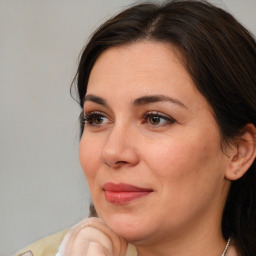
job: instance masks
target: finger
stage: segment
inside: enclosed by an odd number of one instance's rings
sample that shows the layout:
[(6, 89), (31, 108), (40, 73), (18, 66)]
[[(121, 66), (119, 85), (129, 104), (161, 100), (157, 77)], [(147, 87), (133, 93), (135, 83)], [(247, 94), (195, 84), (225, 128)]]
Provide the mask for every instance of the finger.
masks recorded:
[(96, 243), (102, 248), (106, 249), (105, 253), (111, 253), (110, 255), (115, 255), (121, 256), (126, 255), (127, 246), (127, 242), (123, 239), (117, 236), (113, 231), (109, 229), (101, 219), (97, 218), (90, 218), (82, 221), (72, 228), (68, 233), (65, 238), (66, 242), (64, 251), (66, 256), (70, 256), (74, 255), (77, 256), (88, 255), (84, 253), (86, 253), (89, 247), (89, 243), (93, 243), (93, 247), (89, 250), (93, 250), (94, 246), (96, 249)]
[(96, 218), (89, 218), (84, 221), (84, 223), (82, 220), (81, 224), (80, 229), (84, 229), (86, 227), (91, 227), (101, 231), (103, 233), (109, 238), (112, 244), (112, 249), (113, 255), (119, 255), (121, 256), (126, 255), (127, 246), (127, 242), (123, 239), (119, 237), (108, 227), (106, 225), (103, 221), (102, 219)]
[(106, 248), (102, 246), (98, 243), (94, 242), (89, 242), (87, 253), (84, 255), (89, 256), (114, 256), (114, 254), (111, 254)]

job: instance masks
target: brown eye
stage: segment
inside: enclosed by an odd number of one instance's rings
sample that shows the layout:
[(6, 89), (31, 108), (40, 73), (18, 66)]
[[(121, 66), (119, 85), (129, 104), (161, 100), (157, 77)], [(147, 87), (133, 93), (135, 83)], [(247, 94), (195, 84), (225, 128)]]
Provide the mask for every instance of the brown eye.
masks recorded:
[(95, 116), (92, 121), (96, 124), (98, 125), (103, 123), (104, 120), (102, 116)]
[(99, 127), (110, 122), (110, 120), (105, 116), (101, 113), (97, 112), (90, 112), (92, 113), (84, 114), (84, 124), (91, 126), (99, 126)]
[(151, 116), (148, 118), (148, 122), (152, 125), (159, 125), (161, 121), (161, 118), (157, 116)]
[(170, 117), (160, 113), (156, 112), (157, 113), (151, 112), (149, 112), (144, 115), (144, 122), (154, 127), (160, 127), (172, 124), (176, 122), (173, 118)]

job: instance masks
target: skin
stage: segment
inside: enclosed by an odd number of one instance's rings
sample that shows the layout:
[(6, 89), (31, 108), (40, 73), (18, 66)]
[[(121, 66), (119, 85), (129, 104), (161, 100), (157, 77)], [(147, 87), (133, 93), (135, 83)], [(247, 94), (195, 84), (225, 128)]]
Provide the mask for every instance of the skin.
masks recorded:
[(123, 239), (119, 237), (112, 231), (107, 227), (103, 221), (98, 218), (88, 218), (83, 220), (79, 223), (70, 229), (66, 235), (60, 247), (57, 256), (93, 256), (97, 255), (106, 256), (110, 256), (114, 255), (119, 256), (125, 256), (127, 248), (127, 242)]
[[(80, 162), (88, 183), (93, 201), (100, 218), (115, 234), (134, 244), (138, 251), (139, 255), (180, 255), (221, 255), (225, 247), (226, 243), (221, 234), (221, 216), (230, 185), (230, 181), (224, 177), (231, 167), (231, 156), (234, 149), (222, 145), (220, 132), (208, 103), (196, 88), (193, 81), (182, 64), (181, 57), (177, 49), (168, 43), (143, 41), (108, 49), (99, 56), (91, 72), (88, 84), (87, 97), (84, 106), (85, 115), (89, 118), (86, 122), (80, 145)], [(125, 183), (144, 188), (151, 188), (153, 192), (145, 196), (121, 205), (112, 204), (107, 201), (102, 187), (106, 182)], [(152, 103), (138, 100), (139, 98), (152, 95), (165, 96), (174, 100), (167, 100), (160, 97), (159, 101)], [(91, 95), (99, 97), (100, 101), (94, 99)]]

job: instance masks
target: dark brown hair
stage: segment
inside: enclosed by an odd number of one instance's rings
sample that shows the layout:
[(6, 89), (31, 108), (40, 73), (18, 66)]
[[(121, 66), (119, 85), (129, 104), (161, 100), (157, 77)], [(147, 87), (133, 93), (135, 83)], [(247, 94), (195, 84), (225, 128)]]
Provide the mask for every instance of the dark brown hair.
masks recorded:
[[(144, 3), (128, 8), (102, 25), (93, 35), (83, 51), (75, 79), (81, 107), (83, 107), (83, 100), (86, 93), (88, 79), (92, 68), (96, 60), (103, 51), (110, 47), (127, 44), (141, 40), (149, 40), (167, 42), (177, 47), (183, 56), (184, 65), (194, 81), (197, 88), (211, 105), (224, 142), (228, 142), (240, 135), (244, 126), (249, 123), (256, 125), (256, 44), (252, 35), (231, 15), (225, 11), (204, 1), (168, 1), (163, 4)], [(255, 162), (241, 179), (232, 182), (222, 219), (222, 230), (225, 238), (232, 236), (240, 254), (244, 256), (255, 256), (256, 248), (256, 166)], [(81, 122), (81, 131), (83, 127)]]

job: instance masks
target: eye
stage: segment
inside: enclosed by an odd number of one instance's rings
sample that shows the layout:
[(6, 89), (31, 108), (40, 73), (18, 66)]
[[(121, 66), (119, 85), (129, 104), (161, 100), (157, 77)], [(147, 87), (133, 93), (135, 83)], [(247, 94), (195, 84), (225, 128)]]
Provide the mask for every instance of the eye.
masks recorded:
[(111, 121), (102, 113), (100, 112), (91, 112), (89, 113), (85, 113), (84, 112), (83, 121), (85, 125), (96, 126), (100, 126), (105, 124)]
[(166, 125), (175, 123), (175, 120), (172, 118), (157, 112), (149, 112), (144, 115), (145, 123), (146, 123), (153, 126), (164, 126)]

